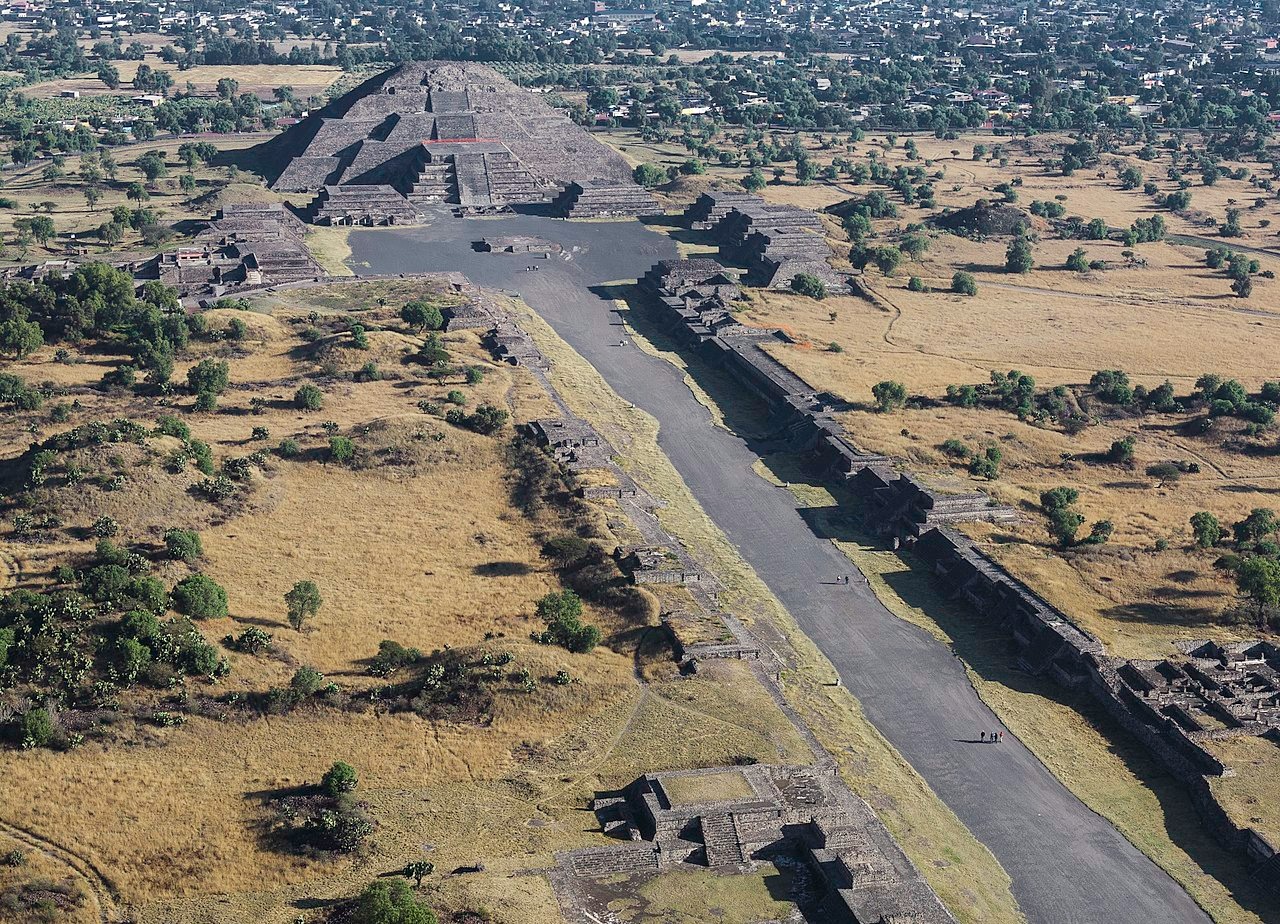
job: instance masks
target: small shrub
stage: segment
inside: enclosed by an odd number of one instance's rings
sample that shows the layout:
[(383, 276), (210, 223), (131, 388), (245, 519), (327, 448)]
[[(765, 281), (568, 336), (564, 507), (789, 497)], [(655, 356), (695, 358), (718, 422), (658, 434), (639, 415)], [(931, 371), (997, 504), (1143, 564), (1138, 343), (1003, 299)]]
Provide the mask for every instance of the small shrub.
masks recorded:
[(342, 794), (354, 791), (358, 784), (358, 777), (354, 768), (349, 764), (342, 761), (336, 761), (323, 776), (320, 784), (323, 791), (330, 796), (335, 798)]
[(203, 553), (201, 538), (198, 532), (179, 528), (171, 528), (164, 533), (164, 540), (167, 556), (171, 559), (189, 563), (199, 558)]
[(229, 634), (222, 640), (225, 646), (235, 651), (247, 654), (257, 655), (270, 650), (273, 640), (273, 635), (258, 627), (248, 627), (238, 636)]
[(324, 394), (316, 385), (305, 383), (295, 392), (294, 403), (298, 409), (309, 411), (316, 411), (322, 409), (324, 405)]

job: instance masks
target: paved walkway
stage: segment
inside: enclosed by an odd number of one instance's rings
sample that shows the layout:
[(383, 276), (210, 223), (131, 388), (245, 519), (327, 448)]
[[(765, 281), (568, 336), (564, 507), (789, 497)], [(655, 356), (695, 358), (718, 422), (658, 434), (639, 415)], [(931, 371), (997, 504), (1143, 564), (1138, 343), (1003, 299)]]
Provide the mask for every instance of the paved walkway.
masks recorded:
[[(1209, 921), (1182, 889), (1110, 826), (1076, 799), (1033, 755), (1009, 736), (1001, 746), (974, 743), (980, 729), (999, 728), (999, 721), (977, 697), (960, 663), (933, 637), (890, 614), (864, 585), (834, 585), (834, 576), (854, 572), (847, 558), (808, 527), (789, 491), (766, 482), (751, 468), (757, 457), (742, 438), (713, 425), (708, 411), (694, 399), (678, 369), (628, 343), (612, 306), (589, 290), (601, 282), (638, 278), (655, 260), (675, 255), (669, 242), (635, 224), (571, 223), (522, 217), (498, 221), (443, 223), (431, 227), (352, 235), (354, 262), (366, 261), (370, 272), (461, 271), (479, 285), (516, 291), (626, 399), (659, 419), (661, 445), (700, 503), (827, 657), (878, 728), (995, 856), (1012, 878), (1015, 895), (1030, 921), (1041, 924), (1166, 924)], [(530, 261), (526, 256), (474, 254), (469, 239), (497, 233), (541, 235), (581, 249), (569, 259)]]

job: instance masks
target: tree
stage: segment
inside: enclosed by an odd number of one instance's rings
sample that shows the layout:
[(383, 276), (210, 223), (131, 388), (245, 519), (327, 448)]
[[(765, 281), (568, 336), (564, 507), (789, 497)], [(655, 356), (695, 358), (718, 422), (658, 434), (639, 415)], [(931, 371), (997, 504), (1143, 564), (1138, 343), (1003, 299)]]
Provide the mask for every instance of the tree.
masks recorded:
[(589, 653), (599, 643), (600, 633), (598, 627), (581, 623), (583, 607), (580, 597), (571, 589), (556, 593), (550, 593), (541, 598), (537, 606), (537, 616), (546, 623), (546, 630), (540, 633), (532, 633), (532, 639), (542, 644), (556, 644), (576, 653)]
[(229, 365), (226, 361), (222, 361), (206, 358), (188, 370), (187, 375), (189, 389), (197, 394), (208, 394), (216, 396), (222, 394), (229, 385)]
[(1083, 248), (1077, 247), (1067, 258), (1065, 265), (1068, 270), (1079, 273), (1083, 273), (1089, 271), (1089, 263), (1086, 253)]
[(929, 247), (929, 238), (922, 234), (911, 234), (904, 237), (899, 244), (899, 250), (912, 261), (919, 261)]
[(1131, 435), (1113, 441), (1107, 453), (1107, 460), (1117, 464), (1130, 465), (1134, 460), (1136, 441)]
[(174, 527), (166, 531), (164, 537), (166, 553), (170, 559), (178, 560), (189, 563), (199, 558), (203, 553), (201, 538), (198, 532)]
[(874, 255), (874, 260), (881, 273), (887, 276), (893, 273), (903, 262), (902, 252), (897, 247), (889, 246), (875, 248)]
[(1030, 272), (1034, 265), (1032, 246), (1029, 240), (1024, 236), (1019, 235), (1009, 245), (1006, 252), (1006, 271), (1011, 273), (1026, 274)]
[(1274, 510), (1267, 508), (1254, 508), (1246, 518), (1234, 524), (1232, 528), (1236, 542), (1241, 544), (1259, 541), (1276, 532), (1280, 526), (1280, 522)]
[(1073, 544), (1079, 529), (1084, 524), (1084, 517), (1072, 508), (1079, 496), (1077, 489), (1058, 487), (1042, 493), (1040, 499), (1042, 508), (1048, 520), (1047, 528), (1050, 535), (1061, 547), (1065, 548)]
[(963, 271), (959, 271), (953, 274), (951, 286), (952, 292), (963, 295), (972, 296), (976, 296), (978, 290), (975, 277), (971, 274)]
[(144, 202), (150, 200), (150, 194), (142, 183), (136, 181), (129, 184), (126, 190), (126, 196), (130, 201)]
[(795, 293), (819, 300), (825, 299), (828, 293), (824, 282), (816, 276), (806, 273), (798, 273), (792, 278), (790, 286)]
[(354, 924), (438, 924), (438, 917), (415, 896), (406, 882), (397, 879), (375, 881), (365, 888), (359, 897), (353, 917)]
[(748, 175), (741, 180), (741, 184), (746, 191), (753, 193), (757, 193), (767, 185), (767, 180), (763, 172), (758, 168), (753, 168)]
[(227, 595), (225, 589), (207, 576), (196, 573), (185, 578), (176, 585), (171, 594), (172, 604), (177, 611), (195, 619), (221, 618), (228, 615)]
[(54, 723), (49, 711), (43, 708), (31, 708), (21, 718), (18, 736), (22, 749), (30, 749), (47, 746), (52, 739), (54, 732)]
[(16, 359), (21, 359), (38, 349), (44, 342), (42, 330), (38, 323), (15, 316), (0, 322), (0, 352), (13, 354)]
[(95, 186), (84, 186), (83, 193), (86, 203), (91, 211), (95, 211), (97, 204), (100, 200), (101, 196), (100, 190)]
[(425, 301), (416, 300), (403, 305), (400, 314), (401, 319), (411, 328), (418, 331), (429, 329), (435, 331), (441, 330), (444, 326), (444, 317), (439, 308)]
[(1221, 523), (1210, 511), (1199, 511), (1191, 516), (1190, 521), (1195, 541), (1198, 546), (1206, 549), (1215, 547), (1222, 538), (1223, 530)]
[(873, 386), (871, 390), (879, 411), (888, 412), (904, 406), (907, 396), (906, 388), (901, 382), (888, 380), (880, 382)]
[(356, 771), (350, 764), (342, 761), (337, 761), (324, 773), (320, 784), (325, 793), (334, 798), (353, 791), (358, 787), (358, 777)]
[(635, 182), (642, 186), (653, 187), (668, 182), (669, 175), (666, 169), (653, 164), (643, 163), (634, 168), (633, 175)]
[(411, 861), (402, 871), (401, 875), (407, 879), (411, 878), (415, 880), (415, 888), (421, 888), (422, 880), (425, 876), (430, 875), (434, 870), (434, 864), (428, 861)]
[(30, 238), (41, 244), (46, 244), (54, 237), (56, 230), (52, 219), (47, 216), (34, 216), (27, 218), (22, 218), (15, 221), (14, 226), (16, 230), (29, 234)]
[(135, 165), (144, 175), (148, 183), (155, 183), (155, 181), (168, 175), (168, 171), (163, 154), (158, 151), (148, 151), (136, 159)]
[(306, 619), (314, 617), (323, 603), (320, 593), (316, 584), (309, 580), (300, 580), (285, 595), (289, 623), (296, 630), (300, 631)]
[(322, 391), (316, 386), (310, 383), (305, 383), (295, 392), (294, 403), (297, 408), (309, 411), (316, 411), (322, 409), (324, 405), (324, 396)]
[(1265, 627), (1266, 619), (1266, 610), (1280, 606), (1280, 560), (1263, 556), (1252, 556), (1241, 562), (1236, 575), (1238, 590), (1253, 602), (1260, 627)]
[(355, 456), (356, 447), (354, 442), (350, 437), (339, 435), (330, 436), (329, 445), (329, 459), (338, 464), (344, 464), (351, 461)]

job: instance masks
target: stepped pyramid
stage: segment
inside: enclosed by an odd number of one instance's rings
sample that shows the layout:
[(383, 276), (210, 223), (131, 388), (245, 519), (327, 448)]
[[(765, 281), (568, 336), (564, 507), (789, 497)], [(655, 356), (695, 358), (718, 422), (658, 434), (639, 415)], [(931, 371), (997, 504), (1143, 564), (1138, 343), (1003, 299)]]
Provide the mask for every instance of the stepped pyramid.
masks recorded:
[[(413, 62), (375, 76), (254, 151), (275, 191), (316, 193), (319, 198), (310, 213), (330, 222), (376, 224), (400, 222), (431, 204), (448, 204), (480, 211), (520, 204), (548, 203), (576, 183), (588, 182), (606, 193), (603, 206), (625, 203), (635, 187), (625, 160), (533, 94), (521, 89), (486, 66), (468, 63)], [(357, 208), (363, 195), (369, 207)], [(607, 214), (636, 214), (633, 210)]]

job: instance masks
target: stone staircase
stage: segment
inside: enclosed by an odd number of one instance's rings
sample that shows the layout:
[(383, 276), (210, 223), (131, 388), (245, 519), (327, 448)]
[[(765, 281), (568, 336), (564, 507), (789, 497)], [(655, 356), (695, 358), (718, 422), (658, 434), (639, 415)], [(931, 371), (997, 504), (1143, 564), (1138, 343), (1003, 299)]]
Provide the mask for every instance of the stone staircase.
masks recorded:
[(742, 844), (736, 821), (731, 813), (699, 816), (708, 867), (714, 867), (739, 864), (745, 861)]
[(578, 851), (570, 855), (571, 868), (577, 876), (600, 876), (659, 869), (659, 856), (651, 843), (643, 842), (638, 844)]
[(551, 205), (555, 213), (566, 218), (590, 218), (633, 217), (659, 212), (660, 208), (649, 192), (633, 183), (623, 183), (602, 181), (584, 182), (570, 182)]

